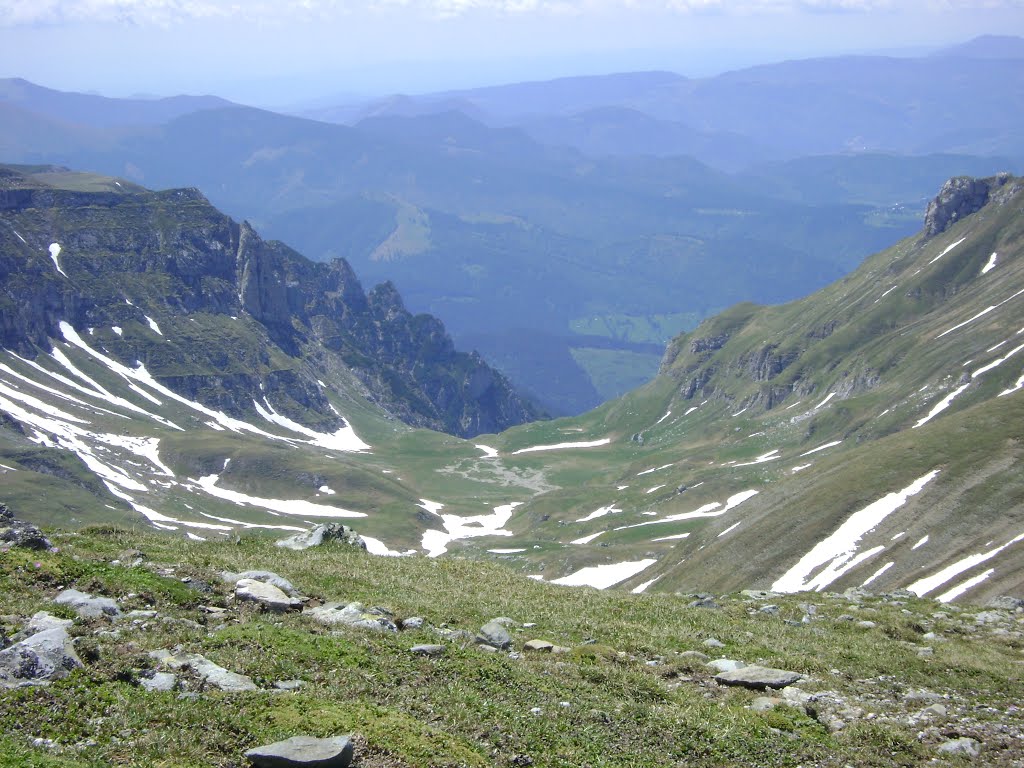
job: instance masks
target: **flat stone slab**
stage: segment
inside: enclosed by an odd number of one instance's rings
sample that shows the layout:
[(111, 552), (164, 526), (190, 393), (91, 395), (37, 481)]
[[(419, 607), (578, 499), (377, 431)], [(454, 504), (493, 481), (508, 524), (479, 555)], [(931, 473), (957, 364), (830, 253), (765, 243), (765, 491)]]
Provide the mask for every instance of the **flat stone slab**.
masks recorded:
[(714, 679), (722, 685), (741, 686), (753, 689), (762, 690), (769, 688), (777, 689), (789, 686), (803, 678), (803, 674), (753, 665), (715, 675)]
[(352, 763), (354, 748), (348, 735), (327, 739), (316, 738), (308, 736), (296, 736), (286, 740), (248, 750), (244, 754), (255, 768), (290, 768), (294, 767), (313, 768), (346, 768)]
[(438, 644), (421, 644), (410, 647), (410, 652), (416, 655), (427, 656), (432, 657), (442, 655), (447, 651), (446, 646)]
[(166, 666), (176, 670), (186, 668), (191, 669), (206, 682), (226, 692), (241, 692), (258, 690), (256, 684), (247, 676), (232, 672), (218, 665), (199, 654), (191, 654), (187, 653), (175, 654), (165, 649), (150, 652), (150, 656)]
[(327, 603), (323, 605), (305, 609), (302, 614), (327, 625), (341, 625), (377, 631), (384, 631), (397, 632), (397, 627), (393, 621), (382, 612), (375, 609), (367, 609), (360, 603)]
[(243, 578), (237, 581), (235, 588), (235, 599), (242, 602), (254, 602), (271, 611), (282, 612), (294, 609), (301, 609), (302, 601), (297, 598), (290, 597), (283, 591), (273, 584), (250, 578)]
[(553, 643), (544, 640), (536, 639), (528, 641), (523, 645), (523, 649), (527, 651), (544, 652), (551, 653), (555, 647)]
[(221, 580), (228, 584), (237, 584), (238, 581), (244, 579), (250, 579), (270, 584), (276, 587), (291, 596), (297, 596), (298, 592), (292, 583), (283, 577), (273, 572), (264, 570), (249, 570), (239, 573), (225, 571), (220, 574)]
[(53, 599), (54, 603), (68, 606), (82, 618), (99, 618), (103, 617), (116, 618), (121, 614), (121, 610), (112, 598), (98, 597), (73, 589), (65, 589)]

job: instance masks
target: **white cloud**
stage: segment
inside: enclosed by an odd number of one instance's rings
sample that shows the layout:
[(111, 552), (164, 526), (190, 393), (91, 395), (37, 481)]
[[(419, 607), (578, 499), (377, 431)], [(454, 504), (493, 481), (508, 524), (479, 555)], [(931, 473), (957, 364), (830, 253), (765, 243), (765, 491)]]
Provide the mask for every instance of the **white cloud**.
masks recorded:
[(134, 26), (167, 26), (191, 20), (234, 17), (262, 22), (303, 19), (328, 21), (371, 12), (399, 12), (441, 19), (480, 14), (515, 16), (536, 15), (578, 16), (622, 12), (652, 14), (715, 14), (735, 16), (785, 12), (826, 14), (831, 13), (868, 13), (887, 10), (908, 10), (914, 5), (923, 13), (971, 9), (1021, 8), (1023, 0), (912, 0), (908, 2), (891, 0), (300, 0), (244, 2), (240, 0), (0, 0), (0, 27), (71, 25), (85, 23), (116, 24)]

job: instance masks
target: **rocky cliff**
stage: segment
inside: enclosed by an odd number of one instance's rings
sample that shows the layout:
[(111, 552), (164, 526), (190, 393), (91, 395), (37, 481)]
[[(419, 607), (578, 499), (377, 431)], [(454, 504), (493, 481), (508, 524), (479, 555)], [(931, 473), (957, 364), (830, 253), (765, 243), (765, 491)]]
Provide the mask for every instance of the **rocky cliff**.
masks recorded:
[(369, 398), (408, 423), (466, 436), (499, 430), (537, 417), (535, 411), (515, 394), (508, 381), (476, 355), (457, 352), (439, 319), (409, 313), (392, 285), (380, 286), (367, 296), (347, 261), (315, 264), (283, 244), (264, 241), (248, 223), (237, 223), (218, 211), (196, 190), (145, 191), (115, 182), (99, 185), (60, 171), (6, 167), (0, 175), (0, 346), (33, 357), (39, 349), (49, 351), (63, 321), (101, 340), (108, 352), (130, 366), (140, 362), (155, 376), (179, 392), (233, 415), (248, 413), (254, 400), (273, 391), (293, 413), (326, 428), (337, 422), (318, 383), (324, 370), (355, 374)]

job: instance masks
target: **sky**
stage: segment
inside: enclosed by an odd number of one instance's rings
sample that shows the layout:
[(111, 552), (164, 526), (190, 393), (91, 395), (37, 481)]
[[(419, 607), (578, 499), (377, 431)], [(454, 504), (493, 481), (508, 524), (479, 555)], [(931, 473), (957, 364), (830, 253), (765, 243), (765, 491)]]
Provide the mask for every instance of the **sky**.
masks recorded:
[(393, 93), (416, 93), (581, 74), (660, 69), (697, 77), (770, 61), (849, 53), (914, 53), (964, 41), (981, 34), (1024, 35), (1024, 0), (276, 0), (0, 0), (0, 77), (22, 77), (47, 87), (122, 96), (142, 94), (209, 93), (264, 107), (332, 102)]

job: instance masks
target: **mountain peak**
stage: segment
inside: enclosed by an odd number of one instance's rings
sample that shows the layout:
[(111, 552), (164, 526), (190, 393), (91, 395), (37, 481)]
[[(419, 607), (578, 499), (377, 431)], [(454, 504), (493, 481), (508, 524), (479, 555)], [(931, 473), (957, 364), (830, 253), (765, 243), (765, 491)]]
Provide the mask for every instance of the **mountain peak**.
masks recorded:
[[(1003, 187), (1014, 177), (1008, 172), (1003, 172), (992, 177), (981, 179), (964, 176), (953, 177), (944, 184), (937, 197), (929, 203), (925, 217), (925, 234), (930, 237), (941, 233), (958, 221), (978, 211), (988, 203), (994, 191)], [(1014, 185), (1010, 195), (1020, 186)]]

